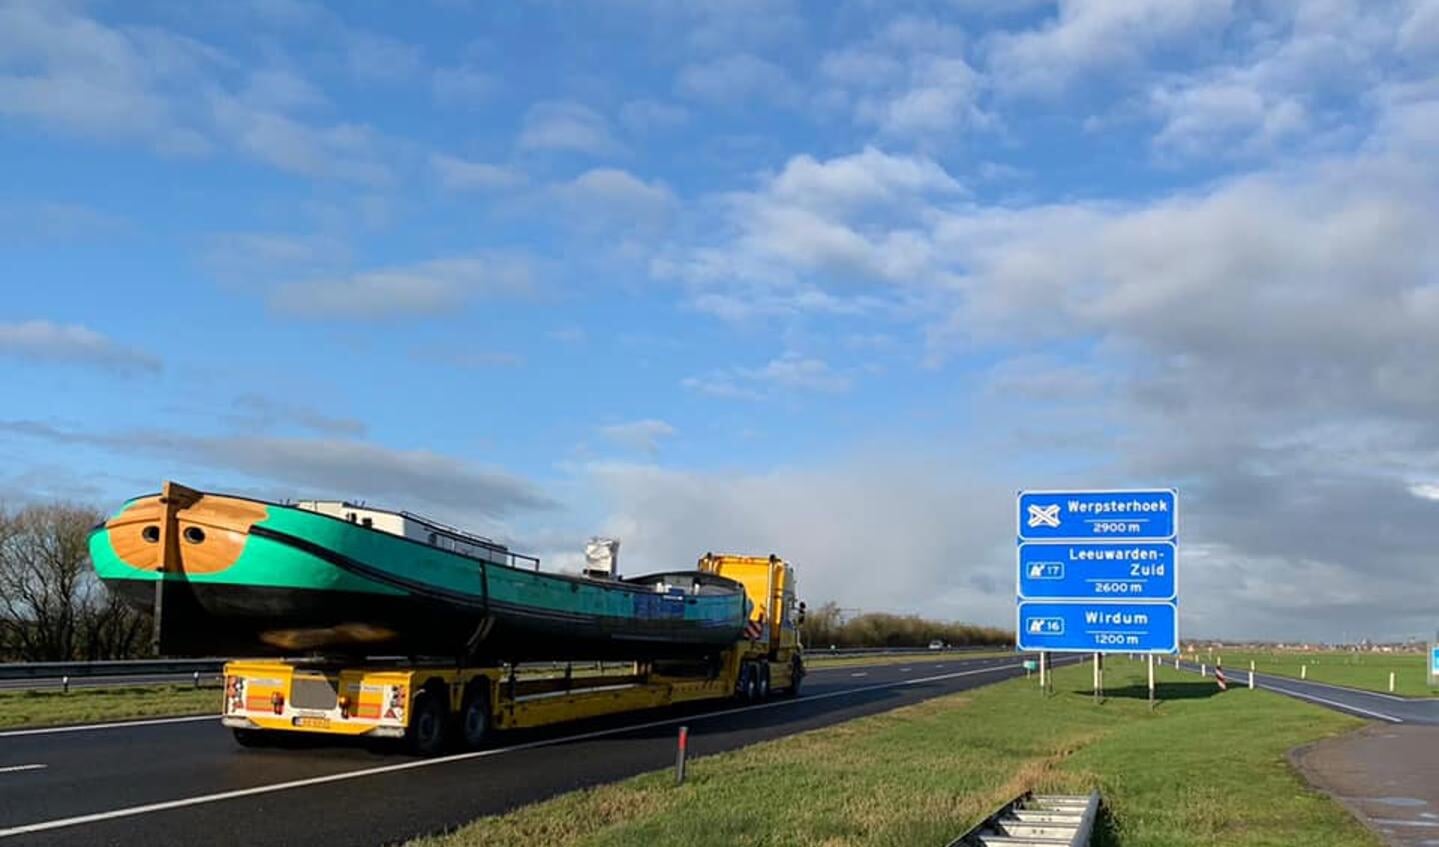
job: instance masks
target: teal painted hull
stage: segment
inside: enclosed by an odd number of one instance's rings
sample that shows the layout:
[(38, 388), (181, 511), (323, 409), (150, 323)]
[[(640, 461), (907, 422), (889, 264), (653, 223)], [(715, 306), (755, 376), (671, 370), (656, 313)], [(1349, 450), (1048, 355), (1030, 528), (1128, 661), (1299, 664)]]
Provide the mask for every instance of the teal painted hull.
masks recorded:
[[(618, 582), (548, 573), (486, 561), (311, 511), (217, 495), (205, 495), (195, 505), (149, 520), (146, 499), (135, 500), (91, 536), (91, 554), (99, 577), (136, 607), (151, 608), (160, 596), (163, 650), (172, 655), (293, 655), (300, 653), (445, 656), (468, 660), (519, 661), (691, 657), (714, 653), (741, 638), (749, 609), (742, 586), (727, 579), (693, 572)], [(174, 519), (174, 531), (197, 525), (208, 531), (175, 543), (163, 566), (141, 540), (149, 525)], [(206, 545), (228, 545), (218, 566)], [(689, 590), (664, 589), (677, 581)]]

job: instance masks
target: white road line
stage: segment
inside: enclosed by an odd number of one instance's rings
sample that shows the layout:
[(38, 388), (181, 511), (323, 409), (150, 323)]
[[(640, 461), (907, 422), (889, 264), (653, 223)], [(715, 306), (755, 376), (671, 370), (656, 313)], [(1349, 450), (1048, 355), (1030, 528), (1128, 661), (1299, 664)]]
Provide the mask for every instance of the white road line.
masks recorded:
[(47, 764), (25, 764), (27, 765), (4, 766), (0, 766), (0, 774), (37, 770), (48, 768)]
[(854, 672), (849, 675), (853, 678), (859, 678), (868, 676), (868, 672)]
[(0, 731), (0, 738), (98, 730), (142, 726), (169, 724), (207, 720), (216, 721), (218, 716), (214, 714), (112, 722), (83, 725), (64, 726), (19, 730)]
[[(1398, 717), (1337, 701), (1324, 698), (1298, 690), (1277, 686), (1270, 682), (1264, 681), (1262, 675), (1256, 675), (1255, 687), (1262, 689), (1269, 690), (1337, 708), (1351, 712), (1373, 717), (1393, 723), (1404, 723), (1403, 719)], [(1195, 669), (1191, 666), (1185, 669), (1192, 671)], [(1237, 680), (1236, 687), (1240, 687)]]
[(475, 751), (381, 766), (142, 805), (0, 829), (0, 838), (5, 838), (251, 796), (439, 765), (566, 743), (605, 737), (658, 727), (692, 723), (712, 718), (845, 696), (876, 690), (912, 686), (977, 674), (1021, 668), (1019, 663), (872, 685), (680, 717), (524, 743), (502, 748)]
[(1271, 684), (1263, 684), (1256, 682), (1257, 687), (1282, 693), (1345, 710), (1377, 718), (1394, 723), (1403, 723), (1404, 719), (1337, 701), (1331, 700), (1295, 690), (1277, 687)]
[(900, 669), (900, 672), (905, 673), (909, 672), (913, 669), (909, 667), (905, 667)]

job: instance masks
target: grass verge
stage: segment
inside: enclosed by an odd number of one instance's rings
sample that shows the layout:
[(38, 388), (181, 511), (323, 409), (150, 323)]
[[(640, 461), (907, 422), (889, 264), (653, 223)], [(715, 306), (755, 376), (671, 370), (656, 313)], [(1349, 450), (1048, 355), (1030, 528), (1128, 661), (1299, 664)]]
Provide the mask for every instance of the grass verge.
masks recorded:
[(1160, 672), (1162, 705), (1151, 713), (1144, 696), (1142, 663), (1114, 660), (1107, 671), (1111, 696), (1103, 705), (1090, 702), (1088, 666), (1064, 668), (1056, 673), (1056, 696), (1043, 699), (1032, 679), (1012, 681), (693, 761), (686, 785), (676, 788), (669, 771), (654, 772), (608, 786), (574, 792), (500, 816), (484, 818), (449, 835), (412, 841), (410, 847), (458, 847), (504, 843), (622, 847), (626, 845), (883, 845), (887, 847), (946, 844), (1002, 802), (1026, 789), (1081, 792), (1099, 786), (1114, 815), (1110, 826), (1095, 837), (1100, 846), (1281, 845), (1318, 843), (1372, 847), (1379, 842), (1335, 804), (1303, 784), (1284, 756), (1294, 746), (1355, 728), (1363, 722), (1264, 691), (1233, 690), (1219, 696), (1212, 683), (1170, 670)]
[(1207, 661), (1212, 666), (1217, 658), (1228, 671), (1248, 671), (1252, 659), (1258, 673), (1300, 678), (1302, 666), (1308, 680), (1386, 693), (1390, 671), (1395, 674), (1395, 694), (1412, 697), (1427, 697), (1439, 694), (1439, 690), (1428, 686), (1426, 655), (1419, 653), (1358, 653), (1347, 651), (1238, 651), (1221, 650), (1197, 654), (1196, 661)]
[(0, 728), (23, 728), (110, 721), (151, 717), (189, 715), (211, 713), (219, 716), (220, 690), (214, 686), (197, 688), (187, 685), (156, 685), (146, 686), (75, 689), (67, 693), (51, 691), (0, 692)]

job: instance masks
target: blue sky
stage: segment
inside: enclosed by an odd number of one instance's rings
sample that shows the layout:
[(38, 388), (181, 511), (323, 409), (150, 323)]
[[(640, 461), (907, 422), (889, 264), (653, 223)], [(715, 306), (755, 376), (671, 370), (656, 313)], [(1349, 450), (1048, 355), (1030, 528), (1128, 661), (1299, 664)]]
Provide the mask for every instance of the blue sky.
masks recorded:
[(572, 568), (586, 534), (619, 534), (626, 570), (680, 566), (708, 549), (776, 550), (802, 563), (811, 599), (1003, 623), (1011, 612), (1013, 490), (1048, 485), (1174, 484), (1186, 494), (1186, 631), (1286, 637), (1422, 634), (1433, 622), (1412, 586), (1430, 587), (1439, 491), (1439, 302), (1434, 147), (1439, 137), (1439, 2), (1020, 1), (798, 3), (785, 0), (355, 3), (253, 0), (223, 4), (0, 2), (0, 381), (0, 493), (10, 500), (63, 497), (109, 506), (166, 479), (269, 496), (355, 496), (439, 514)]

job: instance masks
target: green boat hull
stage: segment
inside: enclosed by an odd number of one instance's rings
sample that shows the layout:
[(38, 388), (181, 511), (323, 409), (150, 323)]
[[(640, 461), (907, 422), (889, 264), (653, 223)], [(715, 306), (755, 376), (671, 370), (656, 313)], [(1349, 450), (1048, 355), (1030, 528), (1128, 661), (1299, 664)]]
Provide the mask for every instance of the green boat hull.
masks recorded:
[(135, 607), (159, 612), (161, 650), (170, 655), (293, 655), (301, 653), (443, 656), (467, 660), (521, 661), (689, 657), (714, 653), (741, 638), (748, 613), (743, 587), (721, 577), (688, 573), (677, 577), (702, 579), (704, 592), (665, 591), (655, 585), (671, 581), (656, 576), (626, 581), (588, 579), (498, 564), (300, 508), (180, 489), (174, 496), (134, 499), (91, 535), (90, 551), (98, 577)]

